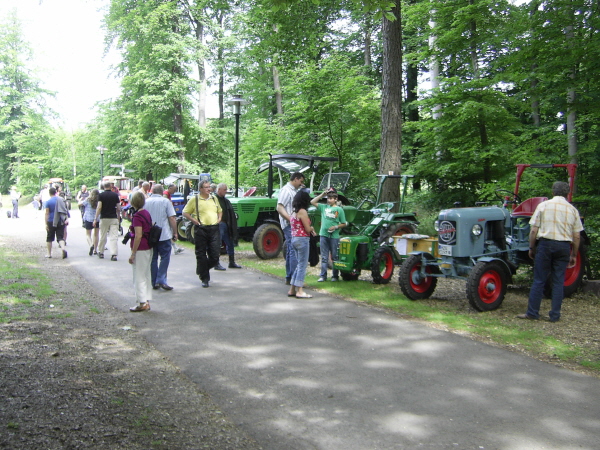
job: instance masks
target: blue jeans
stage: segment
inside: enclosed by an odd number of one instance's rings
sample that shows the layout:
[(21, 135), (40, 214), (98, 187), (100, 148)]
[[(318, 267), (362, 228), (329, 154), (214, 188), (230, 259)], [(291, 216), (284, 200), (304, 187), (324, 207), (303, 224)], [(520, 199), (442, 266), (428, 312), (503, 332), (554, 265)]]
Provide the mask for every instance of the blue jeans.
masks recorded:
[[(159, 284), (167, 284), (167, 272), (170, 261), (172, 246), (171, 240), (166, 240), (162, 241), (159, 241), (154, 250), (151, 262), (151, 276), (152, 286)], [(160, 255), (160, 264), (158, 264), (158, 258)]]
[(539, 318), (539, 311), (544, 292), (544, 288), (549, 277), (550, 277), (552, 288), (552, 294), (551, 309), (549, 314), (550, 320), (557, 320), (560, 318), (562, 302), (564, 295), (564, 282), (566, 269), (569, 263), (571, 248), (570, 242), (565, 242), (540, 239), (536, 251), (534, 269), (534, 280), (530, 292), (527, 313), (527, 315), (535, 318)]
[(223, 242), (225, 242), (227, 254), (230, 256), (234, 256), (234, 246), (229, 235), (228, 225), (224, 222), (220, 222), (219, 225), (220, 237)]
[(297, 264), (297, 260), (296, 253), (293, 248), (292, 243), (291, 227), (289, 224), (283, 231), (284, 237), (287, 242), (287, 250), (285, 255), (286, 265), (286, 278), (290, 279), (296, 268)]
[(291, 244), (287, 246), (292, 248), (294, 252), (297, 264), (291, 278), (291, 285), (298, 287), (303, 287), (309, 257), (310, 237), (292, 237)]
[[(324, 236), (320, 236), (321, 269), (320, 276), (327, 279), (327, 273), (329, 258), (330, 252), (332, 260), (337, 260), (338, 256), (338, 250), (339, 238), (332, 238)], [(339, 275), (339, 270), (334, 268), (332, 271), (332, 277), (336, 279)]]

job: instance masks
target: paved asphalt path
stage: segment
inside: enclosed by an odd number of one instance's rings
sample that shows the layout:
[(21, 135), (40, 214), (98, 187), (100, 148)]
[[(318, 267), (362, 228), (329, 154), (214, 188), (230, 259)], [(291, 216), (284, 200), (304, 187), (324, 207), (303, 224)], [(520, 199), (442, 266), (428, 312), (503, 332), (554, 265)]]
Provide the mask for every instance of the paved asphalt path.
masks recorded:
[[(128, 308), (134, 305), (131, 268), (127, 262), (128, 250), (119, 243), (119, 261), (88, 256), (83, 231), (76, 216), (69, 228), (68, 262), (86, 278), (110, 304), (128, 316), (139, 332), (181, 368), (182, 372), (212, 397), (225, 413), (266, 449), (495, 449), (518, 450), (545, 449), (600, 449), (600, 381), (517, 354), (402, 319), (376, 309), (314, 292), (311, 300), (288, 298), (282, 281), (247, 269), (212, 272), (211, 288), (204, 290), (195, 274), (195, 257), (190, 250), (172, 258), (168, 277), (174, 291), (154, 291), (151, 313), (128, 314)], [(0, 218), (0, 232), (38, 240), (43, 253), (42, 219), (33, 228), (34, 220), (9, 220)]]

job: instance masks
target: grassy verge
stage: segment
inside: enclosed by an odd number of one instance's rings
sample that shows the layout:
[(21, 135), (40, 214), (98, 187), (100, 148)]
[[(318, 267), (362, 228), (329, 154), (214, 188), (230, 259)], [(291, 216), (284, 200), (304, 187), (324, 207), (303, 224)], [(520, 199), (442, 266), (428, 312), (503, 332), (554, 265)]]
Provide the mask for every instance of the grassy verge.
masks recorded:
[(51, 317), (52, 313), (43, 308), (43, 302), (55, 294), (47, 277), (39, 269), (35, 258), (22, 255), (4, 247), (0, 247), (0, 322), (4, 323), (16, 320), (24, 320), (34, 315), (42, 314), (47, 317)]
[[(432, 299), (428, 301), (411, 301), (402, 294), (396, 282), (385, 285), (376, 285), (364, 280), (334, 283), (317, 283), (318, 269), (309, 267), (306, 283), (307, 287), (393, 311), (398, 314), (421, 320), (452, 331), (467, 334), (482, 340), (527, 353), (540, 359), (577, 367), (583, 367), (596, 376), (600, 376), (600, 350), (598, 346), (598, 339), (582, 337), (575, 340), (573, 333), (579, 332), (577, 324), (569, 323), (552, 324), (540, 321), (536, 322), (514, 320), (514, 314), (507, 307), (503, 313), (498, 313), (499, 310), (486, 313), (477, 313), (451, 303)], [(283, 259), (261, 260), (255, 256), (250, 243), (240, 243), (240, 247), (235, 251), (240, 254), (239, 260), (245, 266), (283, 278), (285, 274)], [(593, 314), (598, 315), (600, 302), (596, 302)], [(568, 326), (572, 326), (572, 331), (564, 331)], [(591, 307), (585, 303), (586, 308)]]

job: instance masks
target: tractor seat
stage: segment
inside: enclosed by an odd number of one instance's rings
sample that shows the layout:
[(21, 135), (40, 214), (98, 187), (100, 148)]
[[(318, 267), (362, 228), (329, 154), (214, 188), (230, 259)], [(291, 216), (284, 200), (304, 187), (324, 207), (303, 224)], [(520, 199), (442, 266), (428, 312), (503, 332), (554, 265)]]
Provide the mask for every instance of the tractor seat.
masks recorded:
[(511, 214), (513, 216), (532, 216), (537, 206), (544, 201), (549, 199), (546, 197), (534, 197), (526, 200), (514, 208)]
[(243, 195), (243, 197), (247, 197), (251, 196), (256, 192), (257, 188), (258, 187), (252, 187), (246, 191)]

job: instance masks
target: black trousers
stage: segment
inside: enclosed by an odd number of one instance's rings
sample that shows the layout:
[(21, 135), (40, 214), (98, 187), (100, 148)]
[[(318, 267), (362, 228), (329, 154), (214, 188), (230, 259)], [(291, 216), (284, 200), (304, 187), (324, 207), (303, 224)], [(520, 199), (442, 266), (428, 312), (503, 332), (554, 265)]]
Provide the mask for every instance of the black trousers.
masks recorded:
[(197, 264), (196, 272), (199, 276), (202, 282), (208, 282), (210, 278), (209, 270), (217, 265), (219, 261), (221, 241), (219, 227), (218, 225), (211, 225), (209, 226), (195, 226), (195, 252)]

